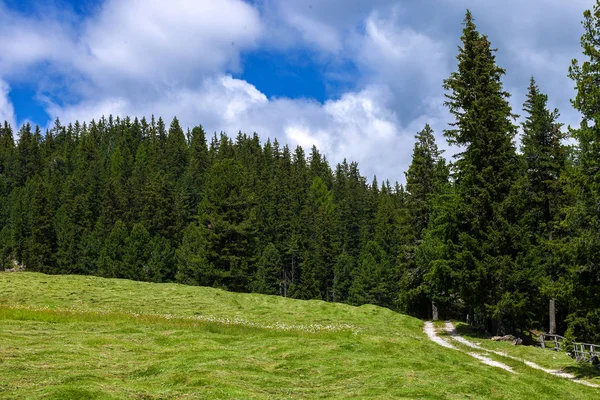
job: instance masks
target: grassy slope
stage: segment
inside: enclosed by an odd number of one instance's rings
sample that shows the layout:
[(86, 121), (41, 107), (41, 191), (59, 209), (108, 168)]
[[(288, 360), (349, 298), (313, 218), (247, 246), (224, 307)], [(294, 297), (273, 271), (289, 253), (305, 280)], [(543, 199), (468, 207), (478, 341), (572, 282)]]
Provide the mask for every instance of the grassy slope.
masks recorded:
[[(551, 350), (532, 346), (514, 346), (511, 342), (495, 341), (483, 338), (476, 332), (472, 332), (465, 323), (459, 322), (454, 324), (458, 331), (463, 337), (484, 348), (504, 353), (513, 357), (530, 361), (535, 363), (546, 369), (560, 370), (574, 374), (577, 378), (586, 380), (596, 384), (600, 384), (600, 371), (593, 368), (590, 363), (578, 363), (564, 352), (555, 352)], [(600, 394), (596, 397), (600, 398)]]
[[(354, 307), (317, 301), (300, 301), (271, 296), (228, 293), (220, 290), (171, 284), (155, 284), (77, 276), (49, 276), (32, 273), (0, 273), (0, 398), (330, 398), (527, 399), (567, 398), (572, 399), (600, 398), (600, 390), (586, 387), (533, 370), (517, 363), (514, 374), (483, 365), (470, 356), (430, 343), (422, 332), (422, 322), (375, 306)], [(228, 324), (195, 320), (194, 316), (228, 319), (240, 318), (253, 324)], [(333, 330), (314, 328), (314, 324), (333, 325)], [(276, 323), (283, 324), (284, 330), (273, 329)]]

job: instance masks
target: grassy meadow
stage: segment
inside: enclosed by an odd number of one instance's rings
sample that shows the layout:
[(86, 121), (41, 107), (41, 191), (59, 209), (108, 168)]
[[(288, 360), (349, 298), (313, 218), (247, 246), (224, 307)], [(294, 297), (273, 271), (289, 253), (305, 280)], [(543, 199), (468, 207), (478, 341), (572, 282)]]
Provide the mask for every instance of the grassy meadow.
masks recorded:
[[(355, 307), (318, 301), (302, 301), (264, 295), (231, 293), (216, 289), (169, 284), (156, 284), (82, 276), (52, 276), (34, 273), (0, 273), (0, 399), (247, 399), (362, 398), (453, 399), (600, 399), (600, 389), (591, 388), (532, 369), (516, 361), (510, 362), (515, 374), (482, 364), (468, 355), (430, 342), (424, 333), (422, 321), (375, 306)], [(556, 368), (567, 368), (593, 382), (598, 380), (566, 356), (535, 348), (513, 348), (509, 351), (522, 351), (534, 362)]]

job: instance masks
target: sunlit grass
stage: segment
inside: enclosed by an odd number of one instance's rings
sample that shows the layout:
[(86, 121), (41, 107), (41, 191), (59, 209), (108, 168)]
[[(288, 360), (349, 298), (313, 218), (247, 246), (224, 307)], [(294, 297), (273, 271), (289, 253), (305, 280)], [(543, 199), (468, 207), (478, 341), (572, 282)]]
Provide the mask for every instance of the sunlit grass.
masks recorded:
[(59, 399), (118, 398), (161, 399), (184, 398), (325, 398), (538, 399), (555, 398), (585, 399), (600, 398), (600, 391), (522, 367), (514, 374), (483, 365), (466, 354), (443, 348), (427, 340), (421, 321), (374, 306), (354, 307), (317, 301), (301, 301), (269, 296), (230, 293), (216, 289), (166, 284), (155, 284), (77, 276), (49, 276), (31, 273), (0, 274), (0, 398), (54, 398)]
[(578, 362), (566, 354), (566, 352), (557, 352), (550, 349), (543, 349), (540, 347), (532, 346), (514, 345), (510, 342), (500, 341), (494, 341), (482, 338), (477, 335), (471, 335), (465, 323), (455, 323), (458, 332), (466, 338), (476, 344), (484, 348), (500, 352), (516, 358), (527, 360), (535, 363), (544, 368), (568, 372), (594, 383), (600, 384), (600, 371), (595, 369), (587, 362)]

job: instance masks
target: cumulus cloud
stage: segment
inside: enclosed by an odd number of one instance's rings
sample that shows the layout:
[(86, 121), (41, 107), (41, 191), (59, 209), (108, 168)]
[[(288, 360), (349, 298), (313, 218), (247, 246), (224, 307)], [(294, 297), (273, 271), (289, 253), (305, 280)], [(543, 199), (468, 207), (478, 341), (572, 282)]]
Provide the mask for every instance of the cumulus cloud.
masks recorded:
[(73, 57), (76, 52), (73, 37), (73, 32), (67, 25), (60, 23), (57, 19), (47, 15), (26, 16), (7, 9), (4, 4), (0, 2), (0, 46), (0, 76), (23, 79), (31, 74), (30, 67), (41, 62), (51, 62), (60, 63)]
[[(409, 97), (415, 83), (420, 80), (422, 89), (434, 78), (427, 76), (427, 64), (439, 64), (440, 47), (434, 40), (413, 30), (396, 28), (393, 17), (384, 18), (374, 11), (365, 18), (365, 34), (354, 34), (343, 39), (337, 26), (326, 25), (321, 19), (294, 13), (288, 6), (285, 18), (307, 40), (324, 51), (355, 58), (367, 77), (357, 84), (357, 88), (323, 103), (308, 99), (268, 98), (251, 84), (219, 72), (238, 61), (240, 48), (254, 46), (263, 29), (256, 10), (236, 0), (227, 0), (229, 6), (240, 7), (235, 13), (216, 3), (182, 2), (176, 10), (164, 10), (163, 3), (149, 2), (141, 14), (136, 12), (140, 5), (134, 0), (126, 3), (109, 0), (91, 20), (83, 24), (80, 42), (85, 44), (86, 51), (77, 55), (73, 64), (90, 81), (88, 86), (79, 92), (81, 99), (72, 103), (60, 103), (48, 99), (47, 114), (67, 121), (96, 119), (103, 115), (138, 116), (161, 115), (167, 120), (176, 115), (185, 127), (201, 123), (210, 131), (224, 131), (233, 135), (238, 131), (257, 132), (263, 137), (277, 138), (282, 142), (306, 147), (317, 145), (333, 163), (346, 159), (358, 161), (364, 173), (382, 178), (402, 179), (402, 171), (409, 161), (413, 137), (424, 122), (438, 119), (438, 109), (429, 107), (427, 98), (411, 101), (413, 108), (410, 118), (395, 111), (403, 109), (401, 102)], [(133, 26), (141, 19), (146, 22), (140, 30)], [(225, 13), (237, 15), (230, 19)]]
[(357, 92), (346, 93), (339, 99), (327, 101), (323, 104), (308, 99), (294, 100), (283, 98), (269, 99), (252, 85), (242, 80), (224, 75), (205, 79), (200, 86), (194, 89), (174, 90), (147, 102), (119, 97), (63, 107), (53, 104), (50, 108), (51, 112), (67, 120), (89, 120), (103, 115), (126, 116), (149, 116), (153, 113), (164, 117), (168, 121), (176, 115), (184, 127), (202, 123), (208, 132), (225, 132), (233, 136), (239, 131), (250, 133), (259, 132), (264, 141), (268, 137), (289, 144), (292, 148), (298, 145), (308, 149), (314, 144), (333, 162), (340, 162), (345, 158), (352, 161), (358, 161), (362, 172), (370, 176), (377, 174), (381, 178), (400, 179), (412, 151), (411, 143), (415, 133), (422, 128), (423, 119), (401, 128), (395, 112), (390, 109), (389, 102), (394, 98), (386, 86), (372, 86)]
[(387, 85), (393, 93), (395, 100), (392, 105), (399, 111), (401, 119), (406, 122), (415, 119), (425, 111), (431, 98), (436, 97), (442, 97), (442, 83), (444, 78), (448, 76), (451, 69), (448, 54), (442, 42), (409, 27), (403, 26), (398, 22), (398, 9), (395, 9), (384, 18), (377, 12), (373, 12), (365, 21), (365, 33), (356, 39), (354, 44), (356, 49), (353, 53), (363, 72), (364, 79)]
[(157, 0), (108, 0), (97, 15), (86, 24), (82, 40), (88, 51), (76, 60), (81, 70), (85, 71), (104, 88), (108, 87), (113, 90), (122, 85), (129, 86), (140, 81), (156, 85), (165, 84), (171, 86), (193, 82), (198, 75), (239, 68), (239, 52), (253, 47), (261, 33), (261, 23), (257, 10), (241, 0), (202, 1), (186, 0), (163, 1)]
[(15, 121), (15, 114), (13, 105), (9, 98), (8, 94), (10, 89), (8, 84), (2, 80), (0, 80), (0, 121), (8, 121), (15, 131), (16, 126)]
[[(427, 122), (436, 130), (439, 145), (450, 155), (456, 150), (448, 147), (441, 134), (451, 120), (444, 105), (443, 79), (456, 67), (455, 57), (465, 8), (471, 8), (482, 33), (489, 34), (493, 45), (499, 47), (498, 63), (508, 70), (504, 86), (514, 94), (512, 100), (515, 111), (519, 113), (530, 74), (535, 75), (543, 90), (549, 92), (551, 105), (560, 107), (566, 122), (575, 123), (578, 117), (567, 104), (574, 91), (566, 76), (569, 60), (578, 55), (579, 22), (582, 11), (594, 4), (592, 0), (509, 1), (504, 3), (469, 0), (427, 0), (421, 1), (363, 0), (263, 0), (251, 3), (240, 0), (202, 1), (108, 0), (80, 22), (53, 18), (51, 13), (26, 17), (5, 8), (0, 1), (0, 76), (8, 81), (27, 78), (29, 72), (41, 70), (29, 67), (44, 63), (44, 70), (31, 79), (45, 83), (47, 114), (67, 121), (96, 119), (103, 115), (162, 115), (167, 121), (176, 115), (184, 126), (204, 125), (207, 130), (234, 134), (239, 130), (306, 147), (316, 144), (334, 163), (346, 158), (358, 161), (364, 174), (401, 180), (409, 162), (415, 135)], [(337, 66), (347, 63), (356, 68), (351, 87), (322, 103), (311, 99), (269, 98), (249, 82), (233, 78), (230, 73), (244, 69), (239, 57), (257, 48), (280, 51), (302, 48), (320, 63)], [(0, 101), (0, 111), (15, 118), (6, 94), (9, 88), (0, 85), (5, 101)], [(47, 89), (52, 82), (58, 89)]]

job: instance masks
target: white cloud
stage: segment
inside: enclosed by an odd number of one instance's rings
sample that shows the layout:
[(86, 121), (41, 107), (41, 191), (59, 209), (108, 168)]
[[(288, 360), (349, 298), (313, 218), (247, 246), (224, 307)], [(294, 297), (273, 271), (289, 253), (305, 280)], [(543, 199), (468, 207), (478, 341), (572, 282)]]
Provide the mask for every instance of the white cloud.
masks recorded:
[(86, 24), (82, 39), (88, 52), (77, 60), (78, 68), (86, 72), (104, 88), (115, 90), (124, 83), (126, 87), (139, 82), (172, 86), (193, 82), (203, 74), (238, 68), (239, 52), (255, 46), (262, 31), (259, 15), (255, 9), (241, 0), (198, 1), (192, 0), (107, 0), (99, 13)]
[[(188, 15), (173, 32), (171, 22), (178, 13), (193, 14), (185, 9), (163, 15), (160, 4), (152, 2), (142, 14), (146, 23), (139, 31), (131, 27), (137, 13), (120, 3), (109, 1), (96, 18), (88, 23), (83, 38), (90, 50), (78, 60), (86, 63), (80, 67), (102, 90), (85, 93), (84, 99), (74, 104), (62, 106), (49, 102), (48, 112), (52, 118), (57, 116), (66, 121), (96, 119), (103, 115), (136, 116), (161, 115), (167, 122), (176, 115), (184, 126), (203, 124), (208, 131), (225, 131), (234, 136), (238, 130), (259, 133), (263, 139), (270, 136), (293, 146), (300, 145), (307, 149), (314, 144), (333, 162), (340, 162), (345, 158), (359, 162), (362, 172), (371, 176), (377, 174), (382, 178), (403, 180), (403, 172), (410, 161), (414, 134), (427, 122), (441, 122), (440, 108), (431, 106), (430, 99), (439, 95), (440, 86), (431, 84), (440, 77), (433, 66), (441, 66), (444, 53), (436, 41), (411, 29), (399, 28), (394, 12), (384, 19), (374, 12), (365, 19), (365, 33), (359, 36), (356, 32), (342, 40), (335, 27), (325, 25), (320, 19), (290, 13), (285, 19), (302, 32), (303, 37), (324, 51), (335, 52), (343, 50), (358, 63), (365, 77), (355, 89), (323, 103), (308, 99), (268, 98), (249, 83), (217, 72), (225, 67), (224, 62), (205, 63), (197, 53), (210, 54), (208, 49), (226, 47), (225, 55), (230, 49), (229, 41), (242, 31), (233, 29), (229, 36), (193, 43), (190, 23), (199, 19)], [(251, 21), (256, 28), (246, 43), (251, 47), (260, 31), (261, 22), (254, 19), (253, 10), (241, 21)], [(403, 104), (413, 94), (415, 85), (419, 85), (423, 96)], [(412, 108), (411, 115), (398, 115), (395, 111), (408, 107)], [(205, 46), (204, 51), (195, 51), (193, 46)], [(228, 56), (230, 61), (238, 57), (236, 53)], [(199, 75), (191, 74), (195, 67)], [(201, 29), (211, 31), (210, 25)]]
[[(77, 24), (59, 22), (51, 17), (27, 17), (10, 12), (0, 5), (0, 75), (7, 79), (17, 76), (26, 77), (31, 65), (46, 61), (50, 74), (38, 73), (33, 79), (54, 82), (53, 77), (58, 76), (59, 96), (62, 80), (66, 80), (70, 97), (62, 98), (50, 91), (47, 109), (52, 119), (57, 116), (66, 121), (96, 119), (103, 115), (162, 115), (166, 121), (176, 115), (185, 127), (201, 123), (210, 131), (225, 131), (234, 136), (238, 130), (259, 133), (262, 138), (277, 137), (281, 142), (308, 147), (315, 143), (334, 163), (346, 158), (359, 161), (362, 172), (380, 177), (403, 180), (403, 173), (410, 160), (415, 135), (427, 122), (436, 130), (439, 147), (449, 149), (441, 133), (451, 119), (443, 104), (442, 80), (456, 67), (455, 57), (465, 8), (471, 8), (481, 31), (489, 34), (493, 45), (499, 47), (498, 62), (508, 70), (505, 87), (515, 94), (511, 101), (519, 113), (529, 76), (534, 73), (543, 90), (549, 92), (551, 105), (560, 107), (568, 122), (578, 120), (568, 103), (573, 87), (566, 77), (569, 59), (578, 55), (579, 22), (583, 10), (593, 5), (593, 0), (578, 0), (575, 8), (571, 2), (551, 0), (542, 3), (510, 0), (508, 4), (470, 0), (426, 0), (419, 2), (340, 0), (263, 0), (252, 4), (239, 0), (201, 1), (107, 0), (95, 13)], [(357, 68), (351, 88), (323, 103), (308, 99), (268, 98), (250, 83), (226, 75), (240, 66), (240, 54), (260, 46), (282, 50), (299, 48), (312, 50), (309, 54), (330, 67), (350, 62)]]
[(0, 121), (8, 121), (16, 132), (17, 129), (14, 108), (9, 96), (10, 87), (7, 83), (0, 79)]
[(404, 123), (408, 123), (426, 111), (428, 101), (432, 98), (442, 97), (443, 92), (442, 85), (443, 79), (450, 73), (451, 67), (449, 62), (450, 58), (442, 42), (431, 37), (399, 23), (398, 19), (401, 12), (397, 9), (393, 9), (386, 17), (382, 17), (378, 12), (374, 12), (365, 20), (365, 34), (354, 39), (352, 56), (363, 72), (363, 80), (389, 86), (394, 98), (392, 105), (399, 113), (399, 117)]
[(14, 12), (8, 9), (0, 1), (0, 60), (0, 74), (5, 77), (9, 76), (21, 79), (30, 73), (29, 67), (37, 63), (45, 61), (59, 62), (71, 60), (75, 52), (71, 30), (65, 25), (50, 17), (44, 16), (25, 16)]
[[(51, 113), (67, 121), (96, 119), (103, 115), (124, 116), (148, 116), (152, 114), (161, 115), (168, 122), (174, 116), (178, 117), (183, 126), (191, 126), (201, 123), (210, 132), (223, 130), (233, 136), (240, 130), (247, 132), (259, 132), (264, 141), (268, 137), (275, 138), (294, 147), (298, 144), (308, 150), (315, 143), (333, 162), (339, 162), (346, 158), (359, 162), (363, 171), (370, 175), (377, 173), (384, 176), (400, 178), (401, 172), (396, 166), (396, 156), (406, 159), (406, 152), (411, 150), (411, 146), (404, 146), (398, 135), (407, 136), (400, 132), (395, 114), (389, 110), (387, 103), (391, 95), (385, 87), (370, 87), (358, 92), (347, 93), (338, 100), (330, 100), (323, 104), (311, 100), (269, 99), (253, 86), (244, 81), (225, 75), (214, 78), (207, 78), (197, 89), (174, 90), (147, 102), (119, 97), (96, 101), (89, 101), (69, 107), (51, 105), (49, 109)], [(416, 131), (408, 134), (410, 141)], [(391, 155), (396, 153), (392, 159), (384, 155)]]

